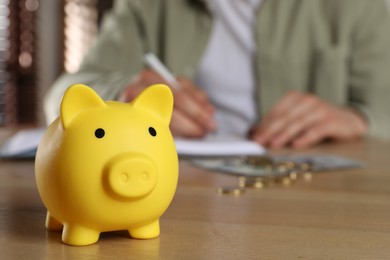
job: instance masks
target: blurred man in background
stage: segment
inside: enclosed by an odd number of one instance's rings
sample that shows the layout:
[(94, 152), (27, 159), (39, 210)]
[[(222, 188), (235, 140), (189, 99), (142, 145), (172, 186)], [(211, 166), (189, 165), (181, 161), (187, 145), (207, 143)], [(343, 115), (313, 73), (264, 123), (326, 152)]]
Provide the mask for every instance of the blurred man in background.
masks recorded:
[(232, 135), (250, 138), (267, 147), (276, 148), (287, 146), (298, 148), (307, 147), (328, 139), (341, 141), (361, 138), (367, 135), (390, 139), (390, 63), (390, 21), (388, 11), (383, 0), (186, 0), (175, 1), (167, 0), (117, 0), (112, 11), (107, 15), (98, 39), (85, 58), (78, 73), (61, 75), (47, 95), (45, 102), (45, 109), (49, 123), (57, 116), (60, 100), (66, 88), (73, 83), (83, 83), (92, 87), (104, 98), (129, 102), (144, 88), (155, 83), (167, 83), (159, 73), (145, 66), (143, 61), (145, 53), (152, 50), (177, 77), (178, 86), (172, 86), (175, 104), (171, 125), (172, 133), (176, 136), (195, 138), (206, 136), (211, 133), (219, 135)]

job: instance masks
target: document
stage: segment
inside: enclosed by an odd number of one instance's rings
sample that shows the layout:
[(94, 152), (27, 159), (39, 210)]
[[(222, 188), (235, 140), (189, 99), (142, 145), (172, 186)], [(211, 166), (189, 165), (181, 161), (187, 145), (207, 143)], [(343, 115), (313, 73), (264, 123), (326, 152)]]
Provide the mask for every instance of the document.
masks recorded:
[(44, 133), (46, 129), (44, 128), (33, 128), (31, 129), (27, 129), (18, 131), (17, 133), (4, 143), (0, 150), (0, 158), (17, 159), (25, 159), (34, 158), (37, 148)]
[[(210, 136), (203, 139), (191, 139), (175, 138), (175, 143), (179, 156), (234, 156), (257, 155), (261, 155), (266, 153), (266, 151), (262, 146), (252, 141), (237, 137), (229, 136)], [(33, 159), (35, 156), (36, 150), (43, 136), (46, 129), (44, 128), (31, 129), (21, 130), (4, 143), (0, 150), (0, 157), (11, 159), (29, 158)]]
[(266, 153), (266, 150), (260, 145), (253, 141), (242, 138), (231, 136), (209, 136), (202, 139), (183, 139), (179, 138), (175, 139), (176, 146), (179, 156), (234, 156), (257, 155), (262, 155)]

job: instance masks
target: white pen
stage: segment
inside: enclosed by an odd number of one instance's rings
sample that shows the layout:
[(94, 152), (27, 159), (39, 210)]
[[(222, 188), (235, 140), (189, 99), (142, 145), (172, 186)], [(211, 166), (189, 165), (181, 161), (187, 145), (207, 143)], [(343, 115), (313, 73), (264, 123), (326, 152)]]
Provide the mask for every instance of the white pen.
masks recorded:
[(175, 77), (168, 69), (153, 52), (146, 52), (144, 55), (144, 64), (153, 70), (161, 76), (166, 82), (170, 84), (170, 86), (176, 89), (180, 89), (180, 84), (176, 79)]

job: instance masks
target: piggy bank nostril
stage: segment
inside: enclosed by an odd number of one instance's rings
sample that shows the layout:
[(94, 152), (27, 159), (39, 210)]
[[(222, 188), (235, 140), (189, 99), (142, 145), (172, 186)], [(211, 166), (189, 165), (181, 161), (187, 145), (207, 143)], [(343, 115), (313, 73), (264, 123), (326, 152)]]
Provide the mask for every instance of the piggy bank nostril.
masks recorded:
[(125, 183), (129, 181), (129, 174), (127, 172), (123, 172), (121, 176), (121, 180), (124, 184)]
[[(130, 181), (130, 174), (128, 172), (124, 172), (120, 175), (120, 179), (122, 183), (126, 183)], [(148, 181), (149, 177), (149, 173), (146, 171), (142, 171), (144, 172), (140, 172), (139, 177), (140, 180), (143, 181)]]
[(141, 173), (141, 180), (146, 181), (149, 179), (149, 173), (145, 171)]

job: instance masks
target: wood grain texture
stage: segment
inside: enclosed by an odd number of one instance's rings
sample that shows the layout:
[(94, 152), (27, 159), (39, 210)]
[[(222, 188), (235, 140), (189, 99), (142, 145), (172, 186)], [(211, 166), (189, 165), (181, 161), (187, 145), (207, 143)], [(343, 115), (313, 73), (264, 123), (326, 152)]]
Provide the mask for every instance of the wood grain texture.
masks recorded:
[[(180, 174), (178, 190), (170, 207), (161, 220), (161, 237), (149, 240), (130, 239), (125, 231), (102, 233), (99, 242), (93, 245), (82, 247), (65, 246), (61, 241), (61, 234), (57, 232), (47, 232), (44, 227), (45, 209), (40, 199), (35, 185), (33, 161), (0, 161), (0, 259), (390, 259), (390, 143), (373, 140), (366, 140), (358, 142), (339, 144), (326, 144), (298, 153), (334, 154), (364, 161), (368, 166), (360, 169), (338, 171), (315, 174), (310, 182), (300, 180), (288, 187), (274, 186), (258, 190), (250, 189), (240, 196), (218, 195), (215, 189), (220, 186), (237, 184), (237, 178), (229, 175), (195, 168), (187, 161), (180, 162)], [(4, 130), (0, 130), (0, 144), (9, 134)], [(276, 153), (287, 153), (292, 151), (284, 150)]]

